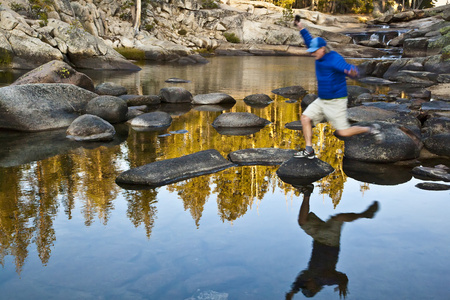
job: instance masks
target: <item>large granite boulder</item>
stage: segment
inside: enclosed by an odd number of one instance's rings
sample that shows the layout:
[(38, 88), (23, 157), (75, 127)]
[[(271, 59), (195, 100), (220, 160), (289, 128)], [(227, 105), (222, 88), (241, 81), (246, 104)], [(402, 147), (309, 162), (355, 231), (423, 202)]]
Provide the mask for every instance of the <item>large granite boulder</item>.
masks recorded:
[(104, 141), (110, 141), (114, 139), (115, 131), (114, 127), (108, 122), (97, 116), (88, 114), (85, 114), (75, 119), (72, 123), (68, 128), (66, 132), (67, 134), (67, 138), (77, 141), (93, 142)]
[[(409, 134), (408, 130), (397, 125), (385, 122), (375, 122), (381, 126), (381, 131), (385, 136), (383, 141), (377, 142), (374, 137), (369, 134), (361, 134), (350, 137), (344, 138), (345, 144), (344, 154), (346, 158), (365, 162), (388, 163), (417, 158), (419, 156), (421, 148), (420, 140), (418, 141), (416, 136)], [(367, 126), (371, 124), (362, 122), (361, 123), (357, 123), (354, 125)]]
[(328, 175), (334, 171), (333, 167), (327, 163), (319, 159), (297, 158), (292, 157), (292, 158), (286, 161), (280, 166), (276, 172), (280, 179), (285, 182), (294, 185), (304, 185), (309, 184), (318, 180)]
[(203, 175), (214, 173), (228, 168), (235, 165), (227, 160), (216, 150), (210, 149), (176, 158), (158, 161), (128, 170), (120, 174), (116, 179), (116, 183), (125, 188), (136, 189), (147, 187), (151, 188), (160, 186)]
[(86, 74), (79, 72), (74, 69), (68, 64), (62, 61), (53, 60), (30, 71), (20, 77), (11, 84), (13, 85), (17, 85), (39, 83), (62, 83), (73, 84), (82, 88), (86, 89), (90, 91), (94, 91), (94, 84), (91, 78), (89, 78)]
[(141, 68), (127, 60), (110, 46), (105, 43), (102, 39), (89, 33), (82, 28), (80, 28), (74, 24), (71, 25), (60, 20), (52, 19), (48, 19), (48, 27), (52, 28), (51, 32), (53, 39), (61, 42), (58, 45), (60, 51), (66, 54), (69, 59), (77, 68), (92, 69), (128, 70), (135, 71), (139, 71)]
[(0, 88), (0, 128), (10, 129), (22, 131), (37, 131), (46, 130), (64, 127), (68, 127), (72, 122), (76, 118), (83, 113), (89, 101), (98, 95), (87, 90), (71, 84), (55, 84), (36, 84), (16, 85)]

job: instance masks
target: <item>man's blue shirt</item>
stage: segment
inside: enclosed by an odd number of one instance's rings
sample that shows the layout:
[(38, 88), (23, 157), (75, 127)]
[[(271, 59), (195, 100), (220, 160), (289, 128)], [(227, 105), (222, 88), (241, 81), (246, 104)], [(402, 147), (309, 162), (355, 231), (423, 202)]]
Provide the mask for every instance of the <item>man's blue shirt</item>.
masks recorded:
[[(315, 61), (316, 76), (318, 84), (318, 96), (322, 99), (332, 99), (344, 97), (347, 97), (347, 87), (345, 70), (349, 71), (356, 66), (347, 63), (341, 55), (335, 51), (331, 51), (325, 54), (321, 59)], [(305, 42), (305, 46), (309, 47), (312, 37), (307, 29), (302, 29), (300, 32)]]

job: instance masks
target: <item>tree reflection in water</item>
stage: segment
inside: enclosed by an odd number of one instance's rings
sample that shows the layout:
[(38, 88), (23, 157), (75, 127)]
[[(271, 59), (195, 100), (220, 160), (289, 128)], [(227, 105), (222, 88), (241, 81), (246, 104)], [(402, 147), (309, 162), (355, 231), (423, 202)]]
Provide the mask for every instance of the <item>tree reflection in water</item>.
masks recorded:
[[(130, 128), (126, 142), (108, 147), (102, 146), (92, 149), (80, 148), (39, 161), (19, 166), (0, 168), (0, 257), (3, 265), (5, 256), (12, 255), (15, 259), (17, 273), (21, 272), (31, 244), (36, 244), (39, 257), (44, 265), (49, 261), (52, 248), (57, 237), (53, 223), (61, 206), (68, 220), (72, 219), (72, 210), (80, 209), (86, 226), (90, 226), (97, 218), (102, 224), (107, 225), (117, 197), (121, 193), (128, 203), (127, 216), (135, 227), (143, 226), (149, 240), (157, 218), (158, 189), (140, 190), (124, 190), (115, 184), (116, 176), (127, 169), (157, 161), (181, 156), (208, 149), (216, 149), (224, 156), (235, 150), (251, 148), (267, 148), (298, 149), (305, 145), (301, 132), (287, 129), (283, 125), (300, 119), (300, 103), (287, 103), (286, 99), (276, 96), (276, 101), (264, 109), (248, 107), (240, 100), (229, 112), (250, 112), (273, 122), (258, 132), (248, 136), (228, 136), (218, 134), (211, 125), (220, 112), (213, 112), (192, 110), (183, 115), (175, 116), (169, 131), (186, 130), (187, 134), (172, 134), (161, 137), (162, 132), (137, 132)], [(228, 169), (219, 173), (194, 178), (166, 186), (168, 192), (177, 193), (183, 202), (185, 210), (189, 210), (196, 226), (199, 227), (205, 205), (211, 195), (216, 195), (220, 220), (231, 222), (243, 216), (269, 193), (279, 186), (286, 194), (294, 192), (294, 188), (278, 179), (275, 166), (242, 166)], [(339, 204), (346, 176), (342, 170), (343, 143), (335, 137), (330, 126), (323, 124), (316, 127), (313, 142), (319, 157), (333, 166), (336, 171), (318, 182), (320, 192), (331, 197), (335, 205)]]

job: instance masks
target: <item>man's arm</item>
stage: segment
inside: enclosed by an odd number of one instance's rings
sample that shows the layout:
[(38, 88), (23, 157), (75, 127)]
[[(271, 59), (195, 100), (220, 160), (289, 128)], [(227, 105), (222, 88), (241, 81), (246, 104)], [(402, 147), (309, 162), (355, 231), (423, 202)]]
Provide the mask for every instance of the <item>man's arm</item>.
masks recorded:
[(359, 73), (358, 68), (355, 66), (351, 64), (348, 64), (343, 57), (339, 54), (334, 57), (336, 57), (334, 62), (333, 65), (335, 69), (346, 74), (348, 76), (352, 78), (358, 77)]
[(312, 37), (308, 30), (305, 28), (303, 26), (301, 22), (294, 22), (295, 26), (297, 27), (300, 32), (300, 33), (304, 40), (304, 42), (307, 48), (309, 48), (310, 43), (313, 38)]

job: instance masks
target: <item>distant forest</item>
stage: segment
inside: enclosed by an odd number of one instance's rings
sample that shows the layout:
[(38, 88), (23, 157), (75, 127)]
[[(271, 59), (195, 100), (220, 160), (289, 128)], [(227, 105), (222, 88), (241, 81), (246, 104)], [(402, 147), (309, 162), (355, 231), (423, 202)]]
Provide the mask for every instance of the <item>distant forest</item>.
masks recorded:
[(309, 9), (327, 13), (337, 13), (341, 14), (350, 13), (359, 13), (364, 14), (376, 12), (383, 12), (390, 11), (397, 12), (412, 9), (421, 9), (434, 7), (436, 0), (264, 0), (265, 2), (269, 2), (287, 9), (302, 8), (309, 8)]

